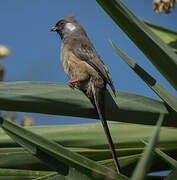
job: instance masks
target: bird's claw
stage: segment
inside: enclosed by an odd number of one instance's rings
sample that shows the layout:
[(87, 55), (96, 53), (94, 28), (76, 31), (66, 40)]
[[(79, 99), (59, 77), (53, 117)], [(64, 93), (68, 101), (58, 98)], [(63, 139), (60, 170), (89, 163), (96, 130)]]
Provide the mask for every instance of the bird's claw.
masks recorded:
[(68, 81), (66, 84), (73, 89), (74, 89), (76, 84), (78, 81), (79, 80), (70, 80), (72, 81)]
[(75, 85), (69, 82), (66, 83), (66, 84), (73, 89), (74, 89)]

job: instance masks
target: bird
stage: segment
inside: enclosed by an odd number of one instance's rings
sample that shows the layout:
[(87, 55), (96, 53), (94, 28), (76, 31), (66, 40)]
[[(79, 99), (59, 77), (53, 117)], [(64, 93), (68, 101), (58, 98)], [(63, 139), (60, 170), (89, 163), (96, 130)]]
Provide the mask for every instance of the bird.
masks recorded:
[(61, 42), (60, 58), (62, 62), (65, 72), (70, 80), (66, 83), (72, 88), (76, 87), (84, 93), (91, 102), (95, 108), (101, 121), (108, 141), (109, 147), (111, 151), (117, 173), (120, 173), (120, 167), (113, 142), (105, 116), (105, 99), (106, 85), (109, 84), (115, 96), (116, 93), (111, 76), (107, 68), (101, 58), (96, 51), (87, 34), (83, 27), (79, 24), (75, 18), (76, 14), (71, 14), (66, 16), (65, 16), (58, 21), (54, 27), (52, 27), (51, 31), (56, 32), (60, 36), (62, 43)]

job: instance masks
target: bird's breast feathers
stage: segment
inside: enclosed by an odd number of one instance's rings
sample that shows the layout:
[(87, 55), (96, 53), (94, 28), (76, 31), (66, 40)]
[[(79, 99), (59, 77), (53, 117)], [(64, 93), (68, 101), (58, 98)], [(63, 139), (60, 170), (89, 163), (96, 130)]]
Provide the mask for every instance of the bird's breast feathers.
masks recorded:
[(97, 75), (97, 73), (92, 66), (91, 66), (86, 62), (81, 60), (72, 53), (69, 48), (68, 45), (62, 44), (61, 50), (61, 54), (60, 57), (63, 64), (64, 70), (65, 72), (71, 80), (74, 80), (85, 81), (89, 80), (89, 77), (94, 75), (96, 73)]

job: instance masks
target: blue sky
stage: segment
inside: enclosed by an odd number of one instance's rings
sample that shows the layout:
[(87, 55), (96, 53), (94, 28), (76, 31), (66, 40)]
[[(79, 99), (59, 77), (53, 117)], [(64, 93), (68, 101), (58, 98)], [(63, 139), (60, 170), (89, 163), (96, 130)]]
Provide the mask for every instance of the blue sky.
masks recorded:
[[(177, 95), (176, 91), (169, 84), (160, 74), (141, 52), (104, 11), (94, 0), (74, 0), (76, 1), (66, 0), (62, 1), (56, 0), (27, 0), (29, 1), (19, 0), (14, 1), (10, 0), (1, 0), (0, 13), (0, 20), (1, 24), (0, 33), (0, 43), (9, 47), (11, 51), (11, 55), (3, 61), (3, 65), (6, 71), (5, 80), (12, 81), (43, 81), (65, 83), (68, 79), (65, 74), (59, 57), (61, 41), (57, 34), (50, 32), (51, 27), (62, 17), (75, 12), (78, 14), (77, 19), (82, 26), (83, 26), (96, 49), (109, 69), (113, 79), (116, 89), (134, 93), (154, 98), (159, 99), (151, 89), (122, 61), (108, 42), (109, 39), (113, 40), (124, 52), (132, 58), (149, 73), (174, 94)], [(177, 10), (171, 12), (171, 14), (167, 15), (165, 13), (159, 14), (154, 13), (152, 9), (152, 1), (142, 0), (131, 1), (129, 0), (122, 1), (139, 17), (156, 24), (175, 30), (177, 29), (177, 25), (176, 21), (177, 17)], [(92, 122), (94, 121), (75, 118), (34, 114), (30, 114), (35, 120), (35, 125), (58, 124), (62, 124)]]

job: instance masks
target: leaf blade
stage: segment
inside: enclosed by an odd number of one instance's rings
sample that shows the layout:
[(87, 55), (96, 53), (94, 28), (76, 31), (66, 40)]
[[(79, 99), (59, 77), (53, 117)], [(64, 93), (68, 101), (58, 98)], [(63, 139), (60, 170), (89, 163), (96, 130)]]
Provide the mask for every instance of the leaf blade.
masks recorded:
[(149, 26), (147, 27), (151, 27), (149, 28), (156, 34), (167, 44), (172, 48), (175, 53), (177, 53), (177, 32), (175, 31), (173, 31), (171, 30), (158, 25), (150, 23), (151, 22), (144, 21), (145, 24)]
[(151, 139), (149, 143), (145, 149), (143, 154), (136, 167), (132, 176), (132, 180), (143, 180), (145, 178), (146, 174), (148, 171), (149, 170), (152, 159), (153, 151), (154, 150), (157, 143), (160, 130), (161, 125), (163, 121), (164, 116), (162, 113), (159, 117), (159, 119), (156, 126), (156, 129), (155, 129)]
[(24, 180), (38, 178), (38, 177), (46, 175), (51, 173), (51, 171), (41, 171), (27, 170), (11, 169), (0, 168), (0, 179), (6, 179), (10, 180), (17, 179)]
[[(45, 162), (43, 158), (47, 159), (48, 164), (49, 166), (51, 162), (52, 163), (51, 167), (53, 168), (52, 164), (53, 165), (58, 166), (58, 171), (64, 174), (62, 175), (67, 175), (69, 171), (65, 171), (65, 166), (62, 165), (62, 163), (67, 164), (86, 175), (91, 176), (91, 178), (94, 174), (94, 178), (97, 177), (98, 179), (107, 177), (107, 172), (109, 172), (110, 177), (114, 179), (118, 178), (123, 180), (125, 179), (129, 179), (124, 176), (120, 175), (116, 175), (115, 172), (103, 166), (101, 166), (90, 160), (80, 155), (75, 153), (68, 150), (62, 146), (46, 139), (23, 128), (13, 123), (8, 121), (1, 118), (1, 125), (4, 130), (18, 143), (23, 146), (31, 153), (37, 157)], [(61, 172), (59, 168), (64, 168), (64, 173), (63, 171)], [(54, 165), (54, 163), (53, 159), (56, 161)]]
[(111, 44), (120, 56), (129, 66), (142, 80), (144, 80), (147, 85), (165, 102), (174, 110), (177, 112), (177, 97), (175, 96), (171, 93), (157, 81), (142, 68), (131, 59), (125, 54), (111, 41)]
[[(30, 112), (50, 114), (70, 116), (81, 117), (94, 118), (98, 118), (97, 114), (94, 108), (88, 99), (84, 95), (83, 93), (77, 90), (73, 90), (67, 86), (62, 84), (41, 82), (0, 82), (0, 109), (3, 110), (19, 111), (24, 112)], [(158, 118), (159, 113), (163, 113), (166, 114), (165, 121), (164, 125), (177, 127), (177, 120), (176, 122), (177, 113), (169, 111), (163, 102), (150, 98), (130, 93), (125, 92), (117, 91), (118, 96), (116, 97), (112, 96), (112, 92), (106, 91), (105, 102), (106, 119), (113, 121), (118, 121), (134, 123), (151, 124), (155, 124)]]
[(144, 24), (142, 20), (141, 20), (137, 17), (119, 0), (97, 0), (97, 1), (108, 14), (115, 22), (141, 50), (145, 55), (155, 66), (159, 71), (171, 84), (176, 90), (177, 88), (177, 81), (176, 77), (177, 71), (177, 55), (173, 52), (171, 48), (166, 45), (160, 38), (149, 29), (147, 25)]
[(173, 167), (177, 169), (177, 161), (169, 156), (165, 153), (159, 149), (157, 147), (155, 150), (156, 154), (157, 154), (162, 158), (169, 164)]

